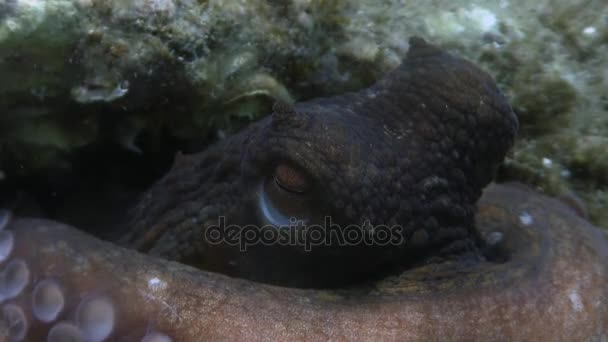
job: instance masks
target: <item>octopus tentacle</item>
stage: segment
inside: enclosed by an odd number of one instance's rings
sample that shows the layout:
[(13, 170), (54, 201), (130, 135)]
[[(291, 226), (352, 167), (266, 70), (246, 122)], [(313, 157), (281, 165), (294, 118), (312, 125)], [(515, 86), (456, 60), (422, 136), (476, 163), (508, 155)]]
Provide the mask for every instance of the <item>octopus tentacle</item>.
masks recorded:
[(273, 286), (203, 271), (173, 262), (152, 257), (99, 240), (69, 226), (46, 220), (30, 219), (11, 219), (7, 211), (0, 215), (3, 236), (12, 236), (12, 243), (1, 243), (5, 257), (1, 264), (0, 293), (2, 297), (0, 334), (11, 340), (71, 340), (196, 341), (205, 340), (332, 339), (367, 340), (371, 339), (428, 340), (449, 339), (510, 340), (604, 340), (608, 335), (608, 267), (605, 263), (608, 253), (608, 243), (602, 233), (578, 217), (558, 202), (514, 186), (492, 186), (483, 196), (476, 220), (483, 236), (496, 235), (494, 243), (508, 256), (503, 263), (488, 262), (471, 264), (434, 264), (387, 278), (373, 284), (337, 290), (308, 290)]

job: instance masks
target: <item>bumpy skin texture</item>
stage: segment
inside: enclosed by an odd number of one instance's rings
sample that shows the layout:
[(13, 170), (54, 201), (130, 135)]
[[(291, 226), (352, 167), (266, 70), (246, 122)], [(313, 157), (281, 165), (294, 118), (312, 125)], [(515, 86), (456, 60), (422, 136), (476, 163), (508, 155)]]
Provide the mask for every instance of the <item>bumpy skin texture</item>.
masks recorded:
[[(180, 264), (155, 258), (100, 241), (73, 228), (50, 221), (26, 219), (14, 220), (7, 229), (15, 234), (14, 249), (7, 262), (19, 259), (26, 262), (30, 272), (30, 281), (19, 296), (4, 303), (15, 303), (23, 308), (28, 326), (28, 338), (33, 341), (43, 340), (51, 327), (63, 320), (74, 322), (76, 308), (85, 297), (100, 296), (111, 302), (116, 313), (109, 340), (137, 341), (151, 331), (164, 333), (175, 341), (258, 340), (310, 340), (491, 341), (604, 341), (608, 336), (608, 269), (608, 241), (603, 233), (580, 218), (561, 203), (518, 186), (490, 186), (480, 201), (477, 223), (483, 236), (502, 231), (504, 238), (498, 247), (511, 256), (506, 263), (479, 262), (466, 264), (455, 262), (427, 265), (378, 282), (374, 286), (347, 290), (308, 290), (271, 286), (203, 271)], [(65, 308), (53, 323), (42, 323), (33, 317), (31, 302), (33, 290), (38, 282), (50, 278), (60, 282), (66, 299)]]
[[(370, 88), (357, 92), (299, 103), (292, 108), (284, 105), (275, 106), (273, 115), (198, 155), (177, 158), (172, 171), (152, 189), (137, 208), (129, 244), (152, 254), (235, 276), (283, 285), (319, 287), (349, 283), (356, 277), (369, 278), (371, 273), (395, 263), (405, 267), (417, 264), (429, 258), (478, 253), (481, 243), (473, 227), (474, 205), (513, 141), (517, 127), (517, 119), (491, 77), (467, 61), (452, 56), (418, 38), (413, 38), (408, 56), (402, 65)], [(404, 243), (387, 246), (319, 246), (311, 253), (303, 253), (303, 246), (286, 248), (256, 246), (241, 254), (237, 247), (213, 246), (205, 243), (204, 234), (208, 226), (218, 222), (218, 216), (225, 216), (226, 224), (263, 226), (258, 210), (260, 184), (272, 175), (275, 165), (286, 161), (307, 174), (314, 184), (307, 204), (320, 216), (329, 215), (335, 224), (346, 227), (352, 224), (399, 225), (403, 227)]]
[[(405, 64), (378, 84), (359, 93), (298, 104), (294, 109), (280, 105), (271, 118), (199, 155), (180, 157), (171, 173), (143, 197), (129, 241), (152, 256), (102, 241), (57, 222), (31, 219), (13, 219), (0, 210), (0, 262), (4, 268), (0, 277), (0, 336), (42, 341), (50, 334), (63, 339), (79, 335), (90, 340), (135, 340), (163, 336), (176, 341), (224, 340), (532, 340), (603, 341), (608, 339), (608, 242), (605, 235), (561, 204), (517, 185), (488, 187), (481, 199), (476, 217), (472, 207), (513, 139), (516, 123), (513, 114), (489, 77), (466, 62), (415, 39)], [(312, 201), (342, 224), (368, 219), (375, 223), (401, 222), (409, 234), (417, 235), (415, 247), (407, 244), (384, 251), (375, 249), (338, 249), (338, 262), (325, 259), (327, 272), (350, 261), (368, 267), (396, 259), (408, 267), (374, 282), (333, 290), (315, 290), (274, 286), (205, 271), (153, 255), (195, 263), (201, 258), (225, 272), (255, 278), (264, 273), (257, 268), (265, 253), (244, 255), (231, 270), (234, 251), (202, 244), (201, 232), (221, 214), (238, 223), (260, 220), (255, 197), (275, 162), (286, 159), (300, 166), (324, 192), (322, 197), (313, 191)], [(298, 277), (288, 266), (307, 264), (288, 248), (284, 262), (268, 261), (283, 272)], [(273, 274), (263, 280), (279, 282), (286, 279)], [(317, 254), (323, 258), (335, 251), (334, 246)]]

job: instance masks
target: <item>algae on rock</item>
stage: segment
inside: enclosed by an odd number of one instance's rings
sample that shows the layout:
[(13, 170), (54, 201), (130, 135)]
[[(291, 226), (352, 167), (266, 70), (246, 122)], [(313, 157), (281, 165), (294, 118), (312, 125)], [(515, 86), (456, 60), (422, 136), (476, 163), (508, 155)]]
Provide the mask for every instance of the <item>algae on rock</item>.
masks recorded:
[(586, 199), (593, 221), (607, 227), (606, 208), (607, 186), (608, 84), (608, 6), (598, 1), (548, 1), (532, 2), (520, 0), (482, 1), (443, 0), (420, 2), (399, 1), (313, 0), (266, 1), (260, 0), (7, 0), (0, 2), (0, 163), (4, 179), (46, 168), (70, 167), (74, 151), (85, 146), (111, 141), (136, 154), (147, 156), (168, 136), (180, 141), (181, 146), (203, 146), (212, 134), (218, 137), (268, 113), (274, 98), (290, 101), (337, 93), (366, 86), (398, 64), (408, 50), (407, 39), (414, 34), (475, 61), (496, 77), (521, 119), (521, 137), (508, 164), (509, 174), (535, 185), (552, 194), (574, 190)]

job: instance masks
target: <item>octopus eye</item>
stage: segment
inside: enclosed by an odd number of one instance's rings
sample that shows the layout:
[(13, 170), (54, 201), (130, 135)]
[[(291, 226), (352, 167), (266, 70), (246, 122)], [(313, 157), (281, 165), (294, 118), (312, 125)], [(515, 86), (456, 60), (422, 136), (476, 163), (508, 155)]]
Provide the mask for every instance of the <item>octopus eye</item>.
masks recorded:
[(312, 203), (312, 182), (308, 175), (299, 169), (286, 163), (281, 163), (276, 166), (273, 173), (263, 181), (259, 197), (259, 207), (262, 219), (267, 224), (273, 225), (278, 227), (290, 225), (294, 220), (298, 222), (309, 222), (316, 219), (317, 214), (314, 203)]
[(280, 164), (275, 168), (274, 179), (276, 184), (282, 189), (288, 192), (296, 194), (302, 194), (306, 193), (310, 186), (308, 181), (307, 176), (297, 169), (286, 164)]

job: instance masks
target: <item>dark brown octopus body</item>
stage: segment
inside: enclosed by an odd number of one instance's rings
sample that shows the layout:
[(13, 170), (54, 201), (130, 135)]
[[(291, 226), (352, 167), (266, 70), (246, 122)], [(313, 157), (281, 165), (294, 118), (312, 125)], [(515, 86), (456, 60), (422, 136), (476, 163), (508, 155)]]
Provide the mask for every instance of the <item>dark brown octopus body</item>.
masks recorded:
[[(36, 219), (12, 218), (8, 211), (0, 213), (0, 259), (4, 269), (0, 279), (2, 323), (0, 333), (6, 340), (169, 341), (246, 340), (535, 340), (606, 341), (608, 337), (608, 243), (605, 235), (562, 204), (517, 185), (491, 185), (482, 193), (514, 140), (518, 120), (490, 77), (470, 63), (414, 37), (404, 63), (376, 84), (362, 91), (290, 105), (277, 104), (272, 115), (197, 155), (178, 157), (170, 173), (145, 194), (135, 209), (133, 222), (121, 243), (128, 248), (100, 240), (60, 223)], [(358, 236), (372, 240), (319, 240), (318, 234), (333, 231), (338, 237), (347, 227), (364, 227)], [(277, 237), (296, 231), (303, 240), (291, 244), (262, 241), (261, 232)], [(377, 226), (392, 234), (390, 241), (379, 237)], [(307, 227), (322, 226), (313, 234)], [(329, 216), (333, 227), (323, 226)]]

